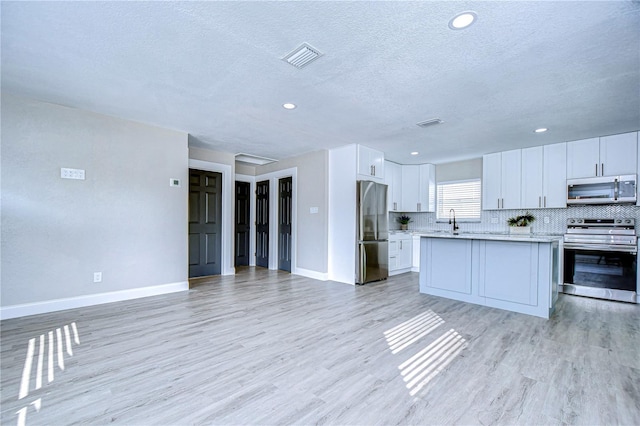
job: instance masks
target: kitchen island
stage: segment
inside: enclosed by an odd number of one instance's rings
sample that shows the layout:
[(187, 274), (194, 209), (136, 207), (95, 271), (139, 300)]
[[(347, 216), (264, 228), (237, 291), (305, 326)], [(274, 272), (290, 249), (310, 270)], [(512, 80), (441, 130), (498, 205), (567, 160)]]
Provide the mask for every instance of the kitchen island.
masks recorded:
[(420, 233), (421, 240), (419, 285), (421, 293), (547, 318), (553, 313), (558, 294), (558, 286), (560, 275), (560, 259), (562, 236), (515, 235), (505, 234), (468, 234), (454, 235), (450, 233)]

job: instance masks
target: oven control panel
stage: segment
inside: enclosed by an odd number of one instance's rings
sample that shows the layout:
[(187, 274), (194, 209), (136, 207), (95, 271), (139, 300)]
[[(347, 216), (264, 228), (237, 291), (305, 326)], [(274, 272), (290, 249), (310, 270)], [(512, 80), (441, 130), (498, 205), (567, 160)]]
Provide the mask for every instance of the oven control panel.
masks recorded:
[(568, 218), (567, 221), (568, 226), (576, 225), (581, 226), (591, 226), (614, 227), (620, 226), (631, 227), (635, 227), (635, 218), (615, 219), (601, 219), (579, 218)]

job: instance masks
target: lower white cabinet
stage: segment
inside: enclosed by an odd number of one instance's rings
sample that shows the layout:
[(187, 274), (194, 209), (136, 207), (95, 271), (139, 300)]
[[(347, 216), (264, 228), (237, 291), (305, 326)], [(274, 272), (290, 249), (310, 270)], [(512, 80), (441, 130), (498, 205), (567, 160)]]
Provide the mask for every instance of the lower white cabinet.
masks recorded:
[(412, 254), (413, 244), (413, 238), (411, 234), (405, 233), (401, 233), (397, 234), (391, 234), (389, 237), (389, 276), (411, 271), (413, 260)]

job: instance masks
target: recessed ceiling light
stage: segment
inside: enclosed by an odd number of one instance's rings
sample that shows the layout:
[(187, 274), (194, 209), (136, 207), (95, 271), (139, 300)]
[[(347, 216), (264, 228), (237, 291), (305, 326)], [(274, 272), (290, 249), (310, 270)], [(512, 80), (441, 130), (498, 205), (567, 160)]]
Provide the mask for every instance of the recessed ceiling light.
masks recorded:
[(286, 110), (287, 109), (291, 110), (296, 108), (296, 105), (292, 103), (287, 103), (283, 104), (283, 106)]
[(549, 129), (545, 128), (538, 128), (533, 131), (536, 133), (542, 133), (547, 131)]
[(415, 156), (419, 154), (420, 153), (416, 151), (410, 153), (412, 154), (410, 155)]
[(448, 25), (450, 29), (454, 30), (458, 30), (466, 28), (470, 26), (475, 20), (477, 16), (476, 12), (470, 11), (466, 11), (460, 13), (455, 16), (450, 20)]

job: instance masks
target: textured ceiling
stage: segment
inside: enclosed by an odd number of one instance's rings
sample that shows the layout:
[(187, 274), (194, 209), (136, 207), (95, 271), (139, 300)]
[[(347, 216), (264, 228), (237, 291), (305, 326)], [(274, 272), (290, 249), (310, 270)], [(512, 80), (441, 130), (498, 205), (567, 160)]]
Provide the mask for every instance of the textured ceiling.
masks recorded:
[[(476, 157), (488, 152), (559, 142), (640, 129), (640, 3), (631, 1), (437, 2), (1, 2), (2, 91), (183, 131), (189, 133), (191, 145), (236, 153), (243, 152), (279, 159), (318, 149), (357, 143), (383, 150), (388, 159), (401, 163), (444, 162)], [(304, 41), (325, 54), (302, 70), (280, 59)], [(470, 28), (453, 32), (448, 27), (449, 19), (462, 10), (474, 10), (479, 18)], [(421, 129), (416, 123), (437, 116), (445, 123)], [(299, 105), (291, 112), (281, 107), (285, 101)], [(536, 127), (549, 127), (547, 134), (533, 134)]]

